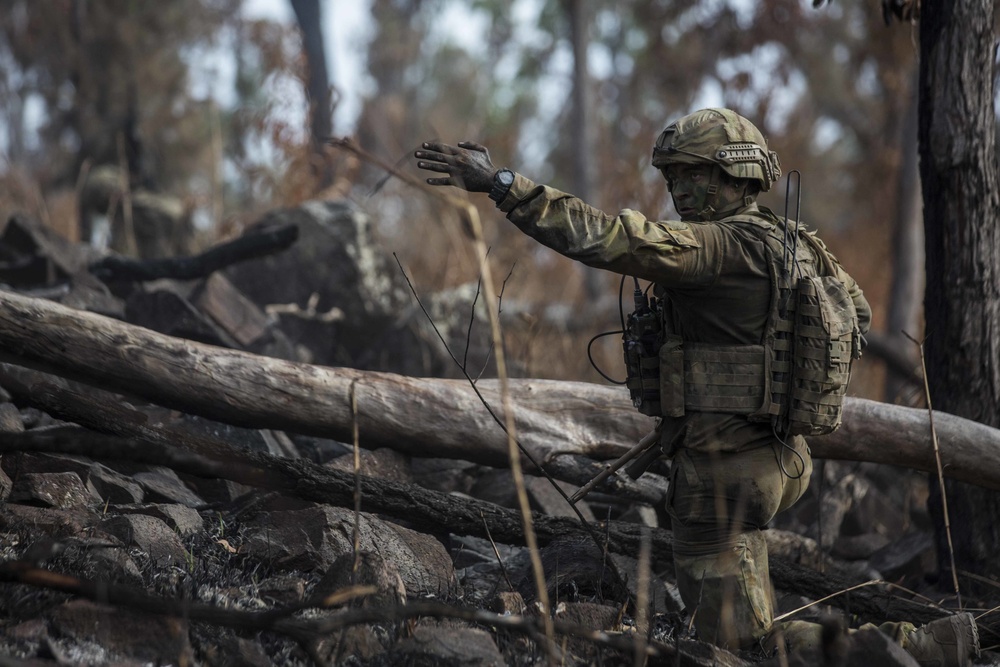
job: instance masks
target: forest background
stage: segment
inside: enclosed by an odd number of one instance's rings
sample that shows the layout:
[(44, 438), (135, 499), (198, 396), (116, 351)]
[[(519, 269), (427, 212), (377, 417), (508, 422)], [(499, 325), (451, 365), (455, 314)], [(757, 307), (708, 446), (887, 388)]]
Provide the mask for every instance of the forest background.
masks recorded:
[[(891, 333), (889, 346), (915, 359), (900, 331), (921, 335), (922, 239), (916, 160), (917, 31), (913, 24), (888, 24), (871, 0), (843, 0), (815, 9), (808, 0), (719, 0), (691, 2), (372, 0), (371, 4), (311, 1), (176, 0), (170, 3), (4, 0), (0, 77), (0, 198), (6, 211), (23, 209), (74, 241), (97, 232), (81, 226), (80, 187), (88, 172), (104, 164), (127, 165), (131, 185), (179, 197), (194, 222), (195, 250), (238, 233), (265, 211), (317, 197), (347, 198), (372, 215), (386, 250), (396, 252), (421, 290), (437, 290), (477, 279), (477, 268), (455, 218), (437, 201), (323, 140), (350, 135), (358, 146), (416, 176), (409, 153), (426, 138), (477, 139), (490, 147), (494, 159), (610, 211), (633, 207), (655, 218), (673, 214), (664, 182), (649, 162), (652, 141), (668, 121), (702, 106), (729, 106), (758, 123), (787, 170), (802, 172), (802, 221), (819, 232), (862, 285), (875, 310), (874, 331)], [(604, 382), (587, 361), (586, 340), (618, 326), (618, 276), (582, 268), (535, 244), (506, 223), (488, 201), (474, 200), (482, 209), (496, 275), (509, 276), (503, 295), (513, 370), (518, 375)], [(920, 397), (885, 382), (879, 363), (860, 364), (855, 394), (912, 403)], [(614, 337), (598, 342), (596, 357), (611, 377), (623, 375)], [(333, 48), (330, 26), (361, 15), (364, 29)], [(785, 179), (762, 202), (778, 211), (784, 210)], [(349, 63), (330, 62), (336, 53), (348, 53), (362, 76), (337, 76)]]

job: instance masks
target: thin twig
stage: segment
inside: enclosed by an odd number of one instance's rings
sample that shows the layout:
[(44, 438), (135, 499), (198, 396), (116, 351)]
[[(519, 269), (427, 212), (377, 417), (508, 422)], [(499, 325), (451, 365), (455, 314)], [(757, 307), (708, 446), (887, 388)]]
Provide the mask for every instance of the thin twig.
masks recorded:
[(357, 380), (351, 382), (349, 392), (352, 414), (353, 454), (353, 467), (355, 484), (354, 489), (354, 515), (353, 544), (354, 558), (352, 568), (352, 583), (358, 570), (360, 559), (360, 529), (361, 501), (362, 497), (361, 488), (360, 458), (358, 410), (356, 392)]
[(651, 575), (650, 554), (651, 548), (648, 530), (643, 529), (641, 536), (640, 547), (638, 558), (638, 580), (636, 624), (636, 636), (634, 660), (634, 667), (644, 667), (648, 659), (645, 648), (649, 639), (650, 630), (649, 617), (649, 594)]
[(917, 345), (919, 350), (925, 397), (929, 418), (929, 423), (934, 453), (939, 487), (941, 493), (942, 509), (950, 560), (954, 591), (957, 599), (959, 610), (962, 610), (962, 602), (958, 579), (957, 569), (952, 538), (946, 489), (940, 452), (934, 421), (931, 395), (929, 387), (924, 349), (924, 340), (918, 341), (903, 330), (903, 335), (910, 339), (913, 343)]
[[(412, 282), (402, 265), (398, 256), (394, 253), (392, 254), (398, 266), (419, 307), (426, 317), (435, 333), (444, 346), (446, 351), (450, 357), (460, 369), (476, 395), (496, 424), (509, 436), (509, 432), (505, 423), (498, 415), (480, 391), (476, 383), (461, 365), (422, 302)], [(515, 444), (520, 451), (551, 484), (562, 497), (573, 509), (581, 524), (592, 538), (597, 546), (601, 548), (602, 544), (590, 524), (575, 505), (571, 501), (566, 493), (556, 481), (522, 444), (515, 437)]]
[[(498, 318), (502, 311), (502, 302), (506, 287), (508, 281), (512, 275), (516, 264), (516, 260), (512, 265), (507, 275), (504, 279), (498, 296), (497, 311)], [(476, 383), (480, 379), (487, 368), (494, 348), (492, 340), (482, 367), (476, 378)]]
[(953, 611), (942, 607), (923, 595), (899, 585), (879, 579), (869, 581), (838, 591), (774, 618), (772, 622), (776, 623), (782, 620), (814, 606), (841, 595), (848, 594), (852, 591), (862, 588), (877, 585), (883, 585), (890, 589), (896, 589), (921, 599), (926, 606), (936, 609), (949, 614), (953, 613)]
[[(554, 664), (556, 656), (552, 618), (544, 571), (533, 526), (533, 520), (521, 466), (519, 449), (523, 449), (517, 441), (513, 406), (510, 395), (502, 337), (498, 316), (494, 314), (492, 309), (487, 309), (495, 348), (495, 361), (501, 388), (501, 397), (506, 424), (509, 462), (523, 522), (526, 545), (531, 559), (538, 599), (541, 605), (546, 637), (546, 650), (550, 664)], [(492, 303), (495, 298), (491, 271), (487, 258), (487, 253), (477, 209), (467, 204), (461, 208), (473, 232), (475, 249), (478, 257), (486, 299)]]
[(481, 290), (482, 284), (482, 276), (480, 276), (478, 280), (474, 298), (471, 306), (465, 345), (465, 352), (463, 357), (462, 366), (463, 370), (467, 369), (468, 356), (471, 345), (471, 340), (473, 325), (475, 321), (475, 310)]
[(491, 544), (499, 566), (510, 591), (514, 591), (515, 589), (510, 580), (506, 569), (495, 542), (492, 537), (484, 515), (481, 511), (480, 513), (487, 536)]
[[(554, 662), (555, 648), (548, 597), (531, 516), (520, 463), (519, 452), (525, 450), (517, 440), (509, 390), (499, 322), (492, 309), (488, 309), (495, 350), (497, 370), (506, 422), (504, 430), (508, 439), (508, 453), (511, 471), (517, 491), (524, 529), (524, 535), (531, 559), (539, 600), (542, 604), (547, 642), (546, 649), (550, 662)], [(486, 259), (486, 248), (477, 209), (466, 200), (455, 197), (445, 192), (431, 190), (412, 177), (378, 157), (365, 151), (346, 138), (339, 140), (330, 139), (329, 143), (349, 151), (360, 157), (380, 166), (402, 180), (440, 198), (455, 208), (473, 240), (487, 300), (492, 303), (495, 297), (490, 267)], [(498, 423), (503, 424), (491, 410), (491, 414)], [(444, 343), (443, 338), (435, 325), (435, 331)], [(449, 350), (449, 355), (459, 364), (453, 353)], [(416, 293), (407, 277), (412, 292)], [(477, 390), (480, 400), (485, 402)], [(420, 308), (426, 313), (422, 303)]]
[(977, 622), (984, 617), (993, 613), (1000, 610), (1000, 606), (996, 606), (988, 610), (987, 610), (975, 617), (975, 619)]

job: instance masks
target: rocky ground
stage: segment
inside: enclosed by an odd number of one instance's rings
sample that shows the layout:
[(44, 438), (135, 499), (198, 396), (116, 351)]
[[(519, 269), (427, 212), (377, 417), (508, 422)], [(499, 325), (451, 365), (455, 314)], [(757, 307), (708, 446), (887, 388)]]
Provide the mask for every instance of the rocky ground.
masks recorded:
[[(273, 489), (116, 456), (69, 454), (51, 443), (115, 441), (93, 429), (76, 427), (64, 412), (39, 410), (43, 389), (8, 371), (0, 372), (0, 613), (0, 665), (429, 665), (640, 664), (643, 649), (649, 664), (694, 665), (780, 664), (763, 650), (734, 655), (693, 638), (667, 563), (575, 536), (546, 540), (540, 552), (557, 635), (554, 653), (548, 656), (529, 553), (522, 542), (506, 544), (456, 529), (444, 515), (429, 523), (425, 497), (413, 490), (413, 511), (375, 511), (377, 498), (361, 496), (359, 513), (352, 502), (319, 502), (315, 494)], [(194, 279), (138, 280), (84, 270), (95, 259), (87, 249), (66, 245), (24, 219), (10, 222), (0, 238), (0, 282), (17, 291), (105, 314), (176, 336), (296, 360), (425, 375), (455, 373), (419, 317), (404, 305), (406, 291), (368, 236), (365, 218), (342, 204), (313, 204), (274, 216), (276, 221), (296, 224), (300, 238), (293, 250)], [(894, 599), (927, 606), (952, 603), (940, 582), (927, 507), (927, 477), (879, 465), (832, 463), (818, 465), (809, 494), (766, 533), (774, 558), (860, 582), (881, 578), (899, 585), (883, 598), (887, 615)], [(510, 472), (453, 460), (416, 458), (382, 449), (359, 452), (362, 474), (450, 498), (517, 508)], [(114, 397), (150, 423), (166, 424), (245, 452), (301, 460), (316, 469), (354, 472), (353, 447), (333, 441), (211, 422), (123, 397)], [(670, 527), (660, 508), (596, 493), (579, 505), (586, 520), (601, 531), (606, 519), (654, 530)], [(427, 297), (436, 321), (450, 340), (464, 346), (467, 320), (456, 315), (476, 301), (474, 289)], [(840, 665), (913, 665), (883, 636), (857, 637)], [(574, 516), (549, 480), (528, 477), (526, 491), (537, 516)], [(848, 604), (812, 607), (796, 617), (827, 622), (835, 610), (844, 623), (879, 622), (869, 611), (854, 616)], [(780, 612), (811, 602), (811, 591), (784, 591), (779, 592)], [(987, 615), (982, 622), (985, 647), (998, 643)], [(997, 603), (986, 594), (965, 604), (989, 608)], [(1000, 664), (989, 651), (982, 664)], [(485, 360), (487, 348), (470, 350)]]

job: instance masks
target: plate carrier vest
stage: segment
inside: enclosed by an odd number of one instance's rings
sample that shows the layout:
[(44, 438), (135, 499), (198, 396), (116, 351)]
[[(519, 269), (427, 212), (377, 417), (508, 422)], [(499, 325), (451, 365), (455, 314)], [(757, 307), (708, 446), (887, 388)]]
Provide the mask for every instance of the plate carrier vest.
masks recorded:
[[(752, 225), (766, 245), (770, 266), (772, 293), (770, 310), (760, 345), (719, 345), (683, 340), (674, 333), (664, 298), (636, 296), (636, 311), (630, 315), (623, 338), (628, 387), (635, 407), (649, 416), (679, 417), (690, 411), (745, 414), (750, 421), (771, 423), (778, 435), (825, 435), (839, 428), (842, 420), (843, 400), (849, 382), (852, 361), (860, 357), (861, 338), (856, 309), (847, 289), (838, 277), (837, 263), (818, 237), (803, 230), (786, 231), (786, 222), (762, 208), (774, 222), (748, 216), (727, 217), (725, 224)], [(803, 275), (798, 262), (804, 250), (815, 256), (818, 275)]]

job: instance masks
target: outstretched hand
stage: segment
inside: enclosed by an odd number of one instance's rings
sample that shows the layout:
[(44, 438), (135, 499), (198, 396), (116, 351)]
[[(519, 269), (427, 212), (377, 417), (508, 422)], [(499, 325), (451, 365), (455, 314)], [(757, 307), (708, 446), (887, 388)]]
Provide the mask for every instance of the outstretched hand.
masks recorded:
[(454, 146), (437, 142), (427, 142), (422, 144), (422, 150), (415, 151), (414, 157), (418, 159), (417, 167), (423, 169), (448, 175), (444, 177), (427, 178), (426, 182), (431, 185), (439, 186), (450, 185), (462, 188), (471, 192), (490, 192), (496, 170), (485, 147), (475, 142), (463, 141)]

